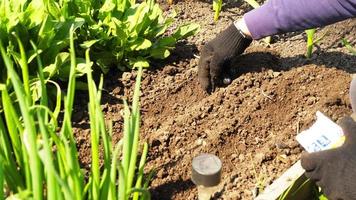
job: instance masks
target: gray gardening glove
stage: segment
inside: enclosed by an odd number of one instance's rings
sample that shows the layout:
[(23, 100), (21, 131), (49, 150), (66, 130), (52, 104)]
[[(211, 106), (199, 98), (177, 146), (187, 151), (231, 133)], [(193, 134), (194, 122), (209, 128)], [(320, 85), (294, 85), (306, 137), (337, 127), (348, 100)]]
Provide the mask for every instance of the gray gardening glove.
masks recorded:
[(201, 85), (206, 91), (210, 92), (214, 91), (215, 87), (221, 84), (224, 77), (221, 76), (224, 74), (228, 74), (228, 69), (229, 65), (232, 58), (244, 52), (245, 49), (249, 46), (252, 41), (252, 39), (246, 37), (236, 28), (234, 24), (231, 24), (229, 27), (219, 34), (212, 40), (205, 45), (202, 50), (199, 62), (198, 75), (199, 81)]
[(343, 129), (346, 139), (344, 144), (340, 147), (333, 149), (307, 154), (303, 154), (301, 160), (302, 167), (306, 170), (306, 176), (320, 186), (325, 195), (330, 199), (340, 199), (347, 200), (356, 199), (356, 122), (350, 117), (342, 118), (340, 125)]

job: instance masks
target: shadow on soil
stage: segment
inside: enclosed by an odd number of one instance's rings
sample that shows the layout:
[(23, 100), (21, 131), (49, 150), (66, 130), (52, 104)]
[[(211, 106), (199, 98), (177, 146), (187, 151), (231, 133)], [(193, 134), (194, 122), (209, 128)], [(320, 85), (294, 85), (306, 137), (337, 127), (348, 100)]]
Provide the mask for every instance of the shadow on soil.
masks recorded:
[(173, 181), (162, 184), (157, 187), (151, 189), (152, 199), (155, 200), (169, 200), (173, 199), (174, 195), (183, 191), (189, 191), (195, 186), (191, 180), (183, 180), (179, 181)]
[(164, 60), (155, 60), (151, 61), (151, 66), (147, 69), (150, 71), (155, 71), (159, 70), (165, 66), (168, 65), (175, 65), (175, 63), (178, 63), (183, 60), (188, 60), (192, 59), (196, 56), (194, 55), (199, 55), (198, 49), (196, 45), (194, 44), (190, 44), (185, 41), (182, 41), (178, 42), (176, 47), (175, 49), (171, 51), (171, 55), (166, 59)]
[(310, 64), (314, 64), (320, 66), (331, 68), (336, 68), (344, 71), (348, 73), (356, 73), (356, 56), (351, 55), (339, 52), (328, 52), (316, 51), (311, 59), (307, 59), (302, 55), (297, 55), (292, 57), (282, 58), (269, 52), (254, 52), (245, 54), (237, 58), (232, 62), (231, 69), (231, 74), (233, 74), (233, 79), (238, 77), (245, 73), (252, 72), (260, 72), (267, 69), (271, 69), (275, 71), (287, 71), (293, 68), (295, 68)]

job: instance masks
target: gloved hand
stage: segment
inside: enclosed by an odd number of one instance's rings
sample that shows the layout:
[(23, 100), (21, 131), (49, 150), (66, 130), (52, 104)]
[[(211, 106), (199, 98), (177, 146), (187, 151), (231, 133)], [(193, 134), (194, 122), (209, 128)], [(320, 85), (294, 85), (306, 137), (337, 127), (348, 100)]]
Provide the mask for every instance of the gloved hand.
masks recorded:
[(230, 60), (234, 57), (242, 53), (251, 43), (252, 39), (246, 37), (236, 28), (234, 24), (231, 24), (228, 28), (219, 34), (212, 40), (205, 45), (202, 49), (201, 55), (199, 61), (198, 74), (199, 81), (201, 85), (206, 91), (210, 92), (214, 91), (215, 87), (221, 83), (223, 78), (222, 74), (226, 73), (228, 65), (230, 64)]
[(356, 199), (356, 122), (350, 117), (346, 117), (341, 120), (340, 125), (343, 129), (346, 139), (344, 144), (340, 147), (334, 149), (308, 154), (303, 154), (301, 160), (302, 167), (306, 170), (306, 176), (316, 183), (322, 190), (328, 199), (340, 199), (347, 200)]

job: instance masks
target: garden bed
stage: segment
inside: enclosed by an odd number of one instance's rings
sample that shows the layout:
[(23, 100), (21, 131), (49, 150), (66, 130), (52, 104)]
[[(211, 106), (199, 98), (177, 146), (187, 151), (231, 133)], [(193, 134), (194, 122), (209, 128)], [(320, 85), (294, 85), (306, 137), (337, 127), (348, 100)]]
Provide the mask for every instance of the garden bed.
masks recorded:
[[(197, 190), (190, 179), (192, 158), (200, 153), (207, 152), (219, 156), (223, 163), (222, 181), (224, 185), (223, 189), (216, 195), (216, 199), (252, 199), (258, 185), (268, 185), (299, 159), (302, 149), (295, 139), (296, 134), (311, 125), (318, 109), (335, 121), (351, 112), (348, 96), (348, 89), (351, 78), (350, 74), (356, 72), (356, 57), (351, 55), (341, 43), (341, 39), (345, 38), (355, 46), (356, 20), (350, 20), (329, 26), (317, 31), (317, 37), (326, 34), (319, 44), (311, 59), (305, 59), (306, 40), (304, 34), (291, 34), (275, 37), (275, 43), (267, 45), (261, 41), (253, 42), (244, 54), (233, 62), (233, 73), (235, 78), (230, 85), (219, 89), (209, 96), (200, 87), (197, 80), (197, 66), (199, 53), (202, 45), (211, 39), (219, 32), (249, 9), (247, 5), (238, 2), (228, 3), (224, 6), (218, 22), (214, 23), (211, 2), (193, 1), (184, 1), (170, 7), (166, 6), (168, 11), (174, 8), (178, 15), (178, 23), (195, 22), (201, 24), (201, 32), (184, 43), (180, 43), (167, 61), (154, 63), (150, 69), (145, 71), (142, 82), (142, 134), (151, 144), (147, 169), (156, 169), (156, 174), (151, 184), (152, 199), (185, 199), (196, 199)], [(106, 114), (106, 118), (113, 120), (114, 130), (114, 139), (118, 142), (122, 133), (123, 118), (120, 113), (123, 107), (121, 99), (131, 95), (135, 79), (135, 72), (122, 73), (111, 71), (105, 78), (102, 106)], [(90, 154), (89, 127), (87, 113), (87, 98), (83, 95), (77, 103), (74, 114), (77, 141), (82, 165), (89, 168), (90, 162)]]

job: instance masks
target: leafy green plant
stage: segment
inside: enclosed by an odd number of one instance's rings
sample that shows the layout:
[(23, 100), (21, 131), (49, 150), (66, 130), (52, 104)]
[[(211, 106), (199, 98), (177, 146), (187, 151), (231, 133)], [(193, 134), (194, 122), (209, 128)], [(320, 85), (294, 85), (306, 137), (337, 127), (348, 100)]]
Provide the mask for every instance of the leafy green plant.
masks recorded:
[(98, 11), (98, 16), (88, 15), (85, 16), (88, 27), (88, 31), (81, 34), (80, 40), (81, 46), (87, 47), (91, 46), (92, 51), (91, 57), (97, 65), (101, 67), (104, 72), (107, 71), (107, 68), (117, 64), (122, 70), (126, 67), (134, 67), (138, 66), (149, 67), (148, 58), (161, 59), (167, 58), (170, 54), (170, 50), (174, 48), (175, 43), (179, 40), (196, 33), (199, 28), (197, 24), (190, 24), (181, 26), (172, 35), (164, 35), (167, 29), (173, 22), (174, 15), (167, 18), (163, 17), (163, 13), (158, 4), (154, 4), (154, 0), (148, 0), (138, 4), (131, 2), (107, 0)]
[[(83, 69), (88, 81), (89, 99), (89, 111), (91, 134), (91, 149), (92, 157), (91, 170), (85, 177), (85, 171), (79, 166), (78, 154), (72, 128), (71, 118), (74, 99), (77, 73), (76, 69), (78, 65), (74, 48), (73, 25), (69, 34), (70, 42), (70, 65), (67, 92), (65, 99), (63, 111), (63, 118), (59, 127), (59, 115), (61, 108), (61, 88), (55, 83), (45, 79), (42, 70), (42, 60), (37, 46), (33, 45), (38, 69), (36, 78), (39, 79), (41, 97), (36, 101), (32, 101), (31, 94), (26, 92), (26, 88), (32, 87), (23, 82), (15, 69), (15, 60), (0, 41), (1, 56), (8, 73), (8, 80), (1, 84), (0, 143), (0, 200), (5, 196), (17, 199), (104, 199), (149, 199), (150, 195), (147, 189), (151, 174), (145, 180), (143, 170), (145, 164), (148, 148), (147, 142), (143, 145), (139, 165), (135, 166), (139, 150), (139, 125), (140, 121), (139, 108), (139, 92), (142, 67), (139, 68), (133, 100), (132, 111), (125, 103), (124, 130), (123, 139), (113, 146), (111, 138), (111, 126), (106, 125), (100, 104), (103, 81), (102, 76), (98, 88), (94, 83), (91, 73), (92, 73), (89, 49), (86, 50), (86, 60)], [(57, 102), (54, 110), (50, 109), (46, 92), (46, 82), (55, 84), (57, 89)], [(99, 164), (99, 153), (103, 154), (103, 166)], [(9, 94), (7, 88), (13, 88), (14, 94)], [(27, 70), (22, 70), (22, 77), (26, 76)], [(26, 62), (23, 54), (21, 62)], [(99, 146), (103, 147), (101, 151)]]
[[(175, 32), (167, 33), (168, 28), (173, 24), (175, 16), (164, 17), (163, 13), (158, 4), (152, 0), (148, 0), (138, 3), (134, 0), (112, 0), (96, 1), (92, 0), (78, 1), (62, 0), (58, 1), (40, 0), (1, 0), (0, 5), (0, 39), (4, 44), (9, 46), (8, 51), (15, 61), (15, 69), (18, 73), (23, 69), (24, 65), (28, 65), (30, 82), (32, 77), (36, 75), (35, 57), (35, 53), (29, 41), (33, 41), (42, 57), (43, 69), (45, 78), (58, 78), (64, 80), (68, 80), (70, 68), (69, 39), (69, 28), (74, 25), (76, 32), (76, 60), (78, 64), (76, 70), (78, 75), (85, 75), (85, 50), (90, 47), (90, 56), (94, 64), (93, 67), (98, 66), (105, 72), (110, 68), (116, 66), (122, 70), (138, 66), (148, 67), (149, 59), (163, 59), (169, 56), (177, 41), (196, 33), (199, 29), (198, 24), (187, 24), (176, 28)], [(20, 48), (16, 40), (21, 40), (25, 54), (18, 54)], [(27, 55), (26, 62), (20, 63), (22, 55)], [(5, 69), (1, 69), (0, 74), (6, 74)]]

